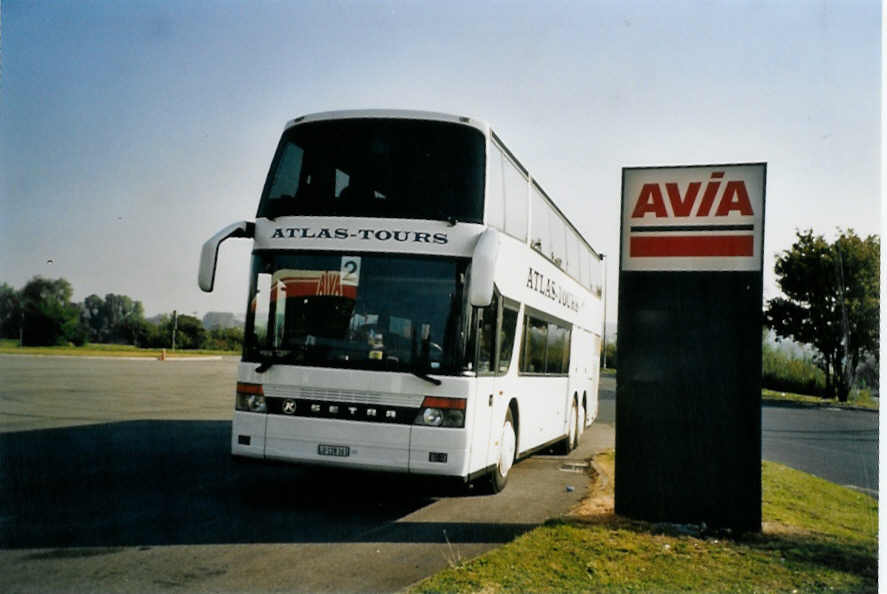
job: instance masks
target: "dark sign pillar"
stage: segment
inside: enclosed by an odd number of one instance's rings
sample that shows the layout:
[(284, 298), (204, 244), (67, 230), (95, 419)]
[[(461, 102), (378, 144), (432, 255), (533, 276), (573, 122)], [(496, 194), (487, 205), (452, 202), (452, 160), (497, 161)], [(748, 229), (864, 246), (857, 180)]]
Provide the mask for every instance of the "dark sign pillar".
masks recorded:
[(761, 530), (761, 428), (760, 423), (763, 235), (766, 164), (623, 169), (622, 220), (619, 293), (615, 503), (618, 514), (651, 521), (698, 523), (744, 531)]

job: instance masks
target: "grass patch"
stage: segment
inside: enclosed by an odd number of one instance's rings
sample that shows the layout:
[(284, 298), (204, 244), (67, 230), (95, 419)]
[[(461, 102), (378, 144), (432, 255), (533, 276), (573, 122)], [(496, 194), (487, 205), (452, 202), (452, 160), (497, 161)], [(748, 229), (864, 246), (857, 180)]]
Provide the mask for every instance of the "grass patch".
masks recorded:
[(871, 397), (870, 393), (866, 390), (854, 390), (845, 404), (834, 399), (824, 399), (820, 397), (793, 393), (789, 392), (783, 392), (767, 389), (762, 389), (762, 399), (771, 401), (792, 402), (794, 403), (821, 406), (848, 407), (854, 407), (867, 408), (873, 410), (879, 410), (879, 401)]
[(764, 461), (762, 468), (763, 490), (762, 510), (764, 521), (762, 533), (730, 537), (706, 533), (682, 534), (668, 526), (629, 520), (613, 514), (612, 497), (613, 453), (595, 457), (595, 467), (599, 470), (591, 496), (570, 517), (550, 522), (485, 555), (450, 568), (411, 587), (410, 592), (630, 592), (717, 591), (762, 592), (877, 592), (877, 501), (868, 496), (778, 464)]
[[(72, 356), (132, 357), (159, 358), (161, 354), (161, 349), (148, 349), (140, 348), (129, 345), (107, 344), (88, 344), (80, 347), (70, 346), (26, 347), (19, 346), (17, 341), (3, 338), (0, 342), (0, 354)], [(240, 355), (240, 351), (206, 350), (180, 350), (172, 351), (167, 348), (167, 357), (219, 356)]]

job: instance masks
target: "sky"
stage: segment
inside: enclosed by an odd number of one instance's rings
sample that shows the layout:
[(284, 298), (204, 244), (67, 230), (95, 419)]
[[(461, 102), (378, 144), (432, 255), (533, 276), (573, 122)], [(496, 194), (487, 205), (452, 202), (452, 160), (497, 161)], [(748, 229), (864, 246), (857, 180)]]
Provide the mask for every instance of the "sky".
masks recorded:
[(796, 229), (811, 229), (833, 240), (838, 228), (851, 228), (861, 235), (880, 233), (881, 99), (881, 7), (879, 1), (678, 1), (430, 2), (411, 1), (189, 2), (30, 2), (5, 0), (0, 12), (0, 280), (20, 289), (33, 275), (70, 280), (77, 302), (92, 294), (120, 293), (142, 301), (147, 315), (171, 312), (245, 311), (250, 242), (231, 240), (222, 246), (215, 292), (201, 293), (196, 282), (200, 245), (231, 221), (252, 220), (278, 138), (287, 120), (308, 113), (338, 109), (397, 108), (446, 112), (486, 119), (593, 247), (608, 255), (607, 321), (616, 320), (621, 169), (632, 166), (767, 162), (764, 298), (779, 295), (772, 269), (775, 255), (791, 246)]

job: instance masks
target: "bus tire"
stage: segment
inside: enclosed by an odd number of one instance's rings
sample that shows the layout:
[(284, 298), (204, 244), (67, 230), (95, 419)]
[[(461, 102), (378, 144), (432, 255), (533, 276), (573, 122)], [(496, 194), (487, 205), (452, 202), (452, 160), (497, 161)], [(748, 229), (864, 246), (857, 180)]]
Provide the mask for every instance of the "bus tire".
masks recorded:
[(506, 414), (499, 442), (499, 446), (497, 463), (490, 476), (490, 493), (496, 493), (501, 492), (507, 484), (510, 471), (516, 457), (516, 433), (511, 409), (509, 408)]
[(579, 414), (579, 407), (574, 399), (571, 409), (572, 420), (571, 418), (572, 427), (569, 440), (569, 451), (573, 451), (578, 448), (581, 435), (581, 428)]
[(552, 452), (556, 455), (567, 455), (575, 449), (578, 445), (578, 410), (575, 399), (574, 399), (569, 412), (569, 422), (567, 435), (565, 436), (552, 447)]

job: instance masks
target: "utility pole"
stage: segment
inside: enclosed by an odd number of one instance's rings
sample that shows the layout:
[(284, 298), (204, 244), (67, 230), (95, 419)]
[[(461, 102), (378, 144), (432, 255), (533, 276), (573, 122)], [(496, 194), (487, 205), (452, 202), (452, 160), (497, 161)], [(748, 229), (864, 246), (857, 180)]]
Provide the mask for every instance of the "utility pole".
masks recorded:
[(177, 322), (177, 313), (175, 309), (173, 312), (173, 320), (172, 343), (172, 351), (174, 352), (176, 348), (176, 344)]
[(841, 381), (843, 385), (839, 387), (838, 396), (840, 401), (844, 401), (845, 397), (849, 398), (849, 392), (853, 383), (853, 374), (855, 370), (852, 365), (849, 354), (850, 344), (850, 339), (848, 318), (845, 297), (845, 286), (843, 264), (843, 256), (836, 241), (834, 248), (835, 256), (836, 273), (838, 288), (838, 293), (842, 316), (841, 325), (842, 341), (842, 356), (836, 362), (836, 367), (841, 366)]
[(602, 317), (603, 320), (602, 325), (603, 351), (603, 361), (602, 368), (607, 368), (607, 348), (606, 325), (606, 305), (607, 287), (606, 280), (607, 276), (606, 271), (606, 255), (602, 253), (599, 256), (603, 269), (602, 274), (603, 278), (602, 299), (602, 308), (603, 306)]

